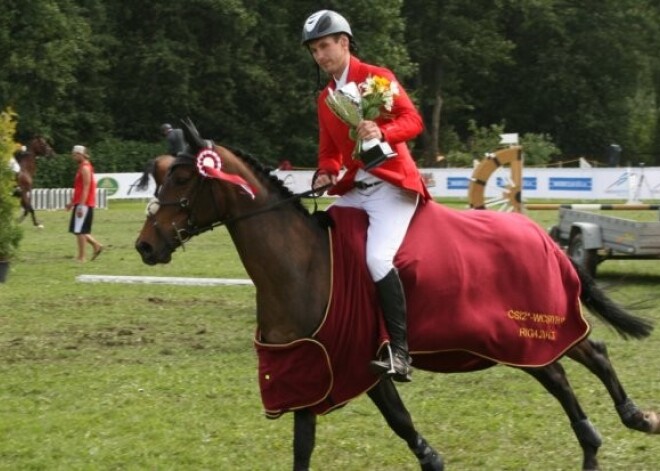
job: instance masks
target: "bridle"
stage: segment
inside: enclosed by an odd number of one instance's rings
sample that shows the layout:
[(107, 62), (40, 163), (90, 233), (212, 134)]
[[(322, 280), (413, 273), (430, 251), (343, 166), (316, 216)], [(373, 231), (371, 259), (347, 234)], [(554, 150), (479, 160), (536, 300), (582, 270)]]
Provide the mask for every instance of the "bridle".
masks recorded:
[[(162, 228), (155, 219), (155, 214), (160, 207), (173, 206), (177, 206), (186, 213), (187, 217), (186, 222), (186, 227), (182, 228), (177, 227), (176, 221), (171, 223), (175, 232), (175, 237), (182, 249), (185, 250), (185, 244), (193, 237), (216, 227), (217, 223), (214, 223), (208, 226), (200, 227), (196, 224), (192, 209), (193, 205), (202, 189), (209, 179), (200, 176), (201, 181), (193, 187), (192, 195), (188, 196), (182, 196), (173, 201), (161, 201), (158, 196), (161, 186), (157, 186), (153, 199), (147, 204), (147, 218), (151, 220), (155, 229), (171, 250), (175, 250), (176, 246), (172, 245)], [(179, 165), (194, 165), (192, 161), (183, 157), (178, 157), (168, 171), (168, 177)], [(220, 213), (214, 198), (212, 198), (216, 214)], [(154, 210), (150, 209), (155, 205), (158, 207)], [(209, 188), (213, 193), (213, 185)]]
[[(170, 243), (163, 229), (154, 218), (157, 209), (161, 207), (172, 206), (178, 207), (187, 214), (186, 226), (182, 228), (178, 227), (176, 223), (172, 222), (176, 240), (185, 251), (185, 244), (193, 237), (221, 226), (230, 226), (237, 222), (275, 210), (287, 204), (309, 197), (313, 197), (315, 206), (317, 208), (316, 198), (332, 185), (326, 185), (317, 189), (294, 194), (290, 196), (273, 202), (255, 210), (235, 216), (226, 218), (222, 217), (215, 198), (212, 198), (217, 218), (214, 222), (203, 226), (197, 225), (192, 209), (196, 200), (206, 184), (211, 185), (210, 190), (213, 195), (215, 185), (212, 185), (212, 179), (199, 175), (200, 182), (195, 185), (190, 196), (182, 196), (172, 201), (161, 201), (158, 197), (160, 186), (156, 188), (154, 198), (147, 204), (147, 218), (152, 220), (153, 226), (172, 251), (177, 247)], [(179, 165), (195, 165), (189, 157), (182, 156), (177, 158), (168, 171), (168, 177)], [(156, 210), (149, 210), (152, 205), (159, 206)]]
[[(174, 201), (160, 201), (158, 194), (160, 186), (156, 188), (153, 199), (147, 205), (147, 218), (152, 220), (155, 229), (171, 250), (175, 250), (176, 246), (172, 245), (157, 221), (153, 220), (156, 212), (159, 207), (167, 206), (177, 206), (188, 215), (185, 228), (178, 228), (175, 222), (172, 223), (179, 244), (185, 251), (185, 244), (193, 237), (221, 226), (230, 226), (237, 222), (275, 210), (287, 204), (311, 197), (314, 201), (314, 211), (318, 210), (317, 198), (333, 185), (330, 183), (318, 188), (295, 194), (273, 202), (253, 211), (224, 219), (220, 214), (215, 198), (212, 198), (215, 208), (215, 212), (218, 217), (216, 221), (201, 227), (195, 223), (192, 210), (193, 204), (201, 190), (203, 185), (212, 183), (209, 178), (200, 175), (201, 182), (194, 188), (192, 197), (181, 197)], [(178, 165), (195, 165), (189, 156), (178, 156), (168, 171), (168, 177)], [(382, 162), (373, 162), (365, 167), (365, 170), (369, 170)], [(154, 212), (149, 209), (151, 205), (157, 205), (158, 207)], [(312, 187), (317, 176), (318, 172), (313, 176)], [(210, 190), (213, 194), (215, 185), (211, 185)]]

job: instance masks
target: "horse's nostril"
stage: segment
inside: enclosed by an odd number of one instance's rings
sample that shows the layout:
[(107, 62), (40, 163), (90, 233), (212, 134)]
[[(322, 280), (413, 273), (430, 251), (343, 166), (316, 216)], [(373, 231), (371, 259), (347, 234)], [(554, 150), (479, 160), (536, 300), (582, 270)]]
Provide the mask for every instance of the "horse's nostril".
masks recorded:
[(147, 255), (151, 253), (152, 252), (152, 248), (150, 244), (149, 243), (144, 241), (141, 241), (136, 243), (136, 249), (140, 254)]

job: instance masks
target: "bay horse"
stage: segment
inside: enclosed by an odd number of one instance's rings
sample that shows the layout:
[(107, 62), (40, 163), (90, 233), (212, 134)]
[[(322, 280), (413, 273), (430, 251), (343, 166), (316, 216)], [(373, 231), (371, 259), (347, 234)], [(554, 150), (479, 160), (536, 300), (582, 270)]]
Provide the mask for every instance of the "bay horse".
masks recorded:
[[(319, 326), (324, 323), (335, 278), (331, 276), (335, 267), (331, 256), (333, 241), (323, 216), (308, 211), (296, 196), (255, 159), (244, 153), (202, 139), (191, 120), (183, 123), (190, 155), (166, 156), (151, 160), (142, 180), (153, 176), (157, 184), (156, 195), (147, 206), (147, 218), (134, 245), (145, 264), (170, 263), (174, 251), (196, 236), (222, 224), (227, 228), (242, 262), (256, 288), (257, 353), (269, 345), (282, 350), (303, 346), (305, 355), (319, 351), (307, 348), (321, 336)], [(589, 339), (589, 327), (552, 361), (534, 366), (503, 363), (523, 370), (537, 380), (563, 406), (582, 451), (582, 470), (599, 470), (597, 455), (601, 442), (600, 434), (588, 419), (570, 385), (559, 359), (567, 357), (583, 365), (603, 383), (623, 424), (628, 428), (650, 434), (660, 434), (660, 413), (639, 409), (625, 391), (615, 372), (603, 343)], [(629, 313), (609, 298), (581, 268), (573, 263), (540, 228), (537, 238), (553, 246), (568, 278), (564, 288), (579, 311), (580, 304), (613, 327), (623, 337), (642, 338), (650, 335), (653, 327), (651, 323)], [(404, 440), (424, 471), (444, 470), (444, 459), (418, 431), (392, 380), (373, 377), (364, 390), (397, 436)], [(293, 470), (309, 470), (314, 447), (319, 403), (288, 408), (294, 415), (293, 450)], [(518, 226), (536, 224), (521, 214), (471, 210), (461, 211), (448, 209), (442, 211), (455, 211), (468, 224), (472, 218), (481, 218), (490, 223), (504, 219)], [(469, 371), (490, 367), (499, 362), (467, 351), (440, 352), (440, 357), (457, 355), (463, 360), (454, 371)], [(314, 377), (303, 387), (286, 389), (285, 400), (314, 385), (319, 368), (291, 368), (303, 382), (306, 376)], [(511, 272), (510, 266), (522, 263), (521, 258), (544, 258), (544, 254), (533, 252), (537, 248), (517, 246), (514, 251), (526, 257), (509, 257), (507, 267), (498, 270)], [(444, 371), (432, 368), (416, 350), (415, 337), (409, 337), (413, 366), (431, 371)], [(459, 292), (442, 292), (449, 279), (445, 275), (435, 293), (441, 303), (450, 303)], [(550, 274), (538, 273), (536, 281), (557, 298), (564, 297), (549, 280)], [(487, 296), (500, 281), (493, 279), (478, 286), (476, 297)], [(263, 393), (275, 375), (263, 374), (260, 356), (260, 384)], [(413, 326), (413, 313), (409, 304), (409, 331)], [(523, 316), (520, 311), (507, 311), (509, 317)], [(336, 374), (329, 382), (340, 383), (343, 377)], [(361, 364), (349, 364), (349, 371), (361, 369)], [(358, 321), (363, 312), (352, 312), (351, 316)], [(482, 259), (479, 270), (488, 265)], [(493, 247), (494, 254), (503, 248)], [(457, 329), (454, 324), (442, 327)], [(426, 205), (442, 205), (430, 201)], [(547, 316), (549, 322), (558, 317)], [(361, 343), (372, 342), (365, 337)]]
[(17, 153), (16, 158), (20, 168), (17, 178), (18, 191), (17, 195), (20, 199), (20, 201), (23, 212), (18, 221), (21, 222), (30, 214), (34, 226), (42, 228), (42, 224), (37, 220), (34, 209), (31, 203), (31, 197), (34, 179), (37, 169), (37, 157), (44, 157), (50, 158), (55, 155), (54, 151), (43, 136), (34, 136), (28, 143), (24, 152)]

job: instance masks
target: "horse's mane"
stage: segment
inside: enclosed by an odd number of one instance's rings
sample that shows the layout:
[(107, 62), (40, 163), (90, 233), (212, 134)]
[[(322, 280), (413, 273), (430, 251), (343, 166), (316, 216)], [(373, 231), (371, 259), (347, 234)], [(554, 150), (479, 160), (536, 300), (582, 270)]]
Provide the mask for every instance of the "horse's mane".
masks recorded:
[(228, 146), (222, 145), (227, 149), (234, 154), (254, 171), (255, 175), (270, 186), (269, 187), (276, 190), (283, 199), (291, 198), (294, 205), (297, 209), (310, 216), (310, 214), (306, 207), (302, 204), (300, 198), (295, 198), (296, 195), (290, 189), (284, 185), (284, 182), (272, 174), (273, 168), (263, 164), (256, 158), (243, 150)]
[[(267, 184), (269, 188), (273, 189), (279, 194), (282, 199), (290, 199), (294, 207), (306, 215), (310, 216), (310, 212), (307, 209), (290, 189), (284, 185), (283, 181), (272, 174), (272, 168), (263, 164), (256, 158), (250, 154), (238, 148), (222, 145), (248, 166), (261, 181)], [(151, 159), (145, 164), (142, 175), (134, 184), (137, 189), (143, 191), (148, 188), (150, 175), (154, 175), (156, 168), (156, 164), (158, 157)], [(186, 154), (183, 156), (192, 160), (194, 157), (190, 154)]]

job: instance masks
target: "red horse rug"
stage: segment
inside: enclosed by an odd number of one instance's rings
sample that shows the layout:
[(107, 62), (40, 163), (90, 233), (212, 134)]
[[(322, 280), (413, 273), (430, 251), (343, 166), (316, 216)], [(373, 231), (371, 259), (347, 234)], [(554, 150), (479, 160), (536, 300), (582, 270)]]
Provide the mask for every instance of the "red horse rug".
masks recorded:
[[(580, 282), (569, 260), (556, 244), (535, 222), (520, 214), (473, 210), (455, 210), (429, 201), (418, 208), (396, 260), (407, 298), (409, 345), (414, 368), (436, 372), (457, 372), (483, 369), (498, 363), (527, 367), (543, 366), (553, 362), (588, 334), (589, 326), (582, 314), (579, 300)], [(388, 340), (374, 285), (367, 270), (365, 259), (367, 216), (362, 210), (333, 207), (329, 211), (334, 224), (331, 229), (332, 287), (325, 318), (312, 337), (283, 345), (264, 344), (255, 338), (259, 364), (259, 380), (266, 416), (276, 417), (288, 411), (309, 407), (319, 415), (333, 410), (373, 387), (378, 380), (367, 368)]]

